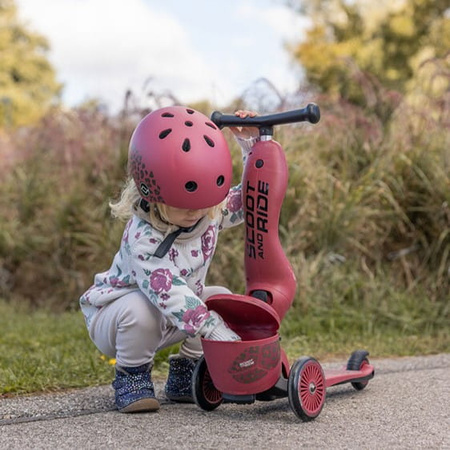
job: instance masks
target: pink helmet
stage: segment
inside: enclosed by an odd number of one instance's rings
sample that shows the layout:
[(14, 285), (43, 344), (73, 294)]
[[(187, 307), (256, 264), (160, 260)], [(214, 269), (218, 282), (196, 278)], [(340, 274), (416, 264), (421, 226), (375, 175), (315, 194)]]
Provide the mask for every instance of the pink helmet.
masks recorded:
[(227, 195), (231, 186), (232, 164), (230, 152), (224, 136), (218, 127), (204, 115), (190, 108), (179, 106), (173, 106), (154, 111), (143, 118), (136, 128), (131, 138), (129, 149), (129, 170), (142, 197), (149, 202), (160, 202), (176, 208), (193, 209), (203, 209), (219, 204)]

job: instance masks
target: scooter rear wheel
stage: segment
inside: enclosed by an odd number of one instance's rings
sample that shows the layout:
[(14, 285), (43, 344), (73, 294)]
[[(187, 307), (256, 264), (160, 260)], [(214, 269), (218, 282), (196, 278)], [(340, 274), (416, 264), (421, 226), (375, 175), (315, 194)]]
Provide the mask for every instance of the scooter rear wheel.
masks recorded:
[(195, 403), (204, 410), (211, 411), (217, 408), (223, 401), (222, 393), (215, 387), (207, 366), (204, 356), (202, 356), (197, 363), (194, 369), (192, 377), (192, 390)]
[[(347, 370), (361, 370), (365, 366), (369, 364), (369, 361), (367, 357), (370, 353), (365, 350), (355, 350), (351, 355), (347, 363)], [(362, 390), (368, 385), (369, 381), (363, 381), (359, 382), (352, 382), (351, 384), (355, 390)]]
[(323, 370), (319, 362), (315, 359), (311, 357), (302, 357), (295, 362), (291, 368), (288, 380), (288, 397), (290, 406), (296, 415), (303, 421), (310, 421), (315, 419), (320, 413), (325, 402), (326, 394), (325, 378)]

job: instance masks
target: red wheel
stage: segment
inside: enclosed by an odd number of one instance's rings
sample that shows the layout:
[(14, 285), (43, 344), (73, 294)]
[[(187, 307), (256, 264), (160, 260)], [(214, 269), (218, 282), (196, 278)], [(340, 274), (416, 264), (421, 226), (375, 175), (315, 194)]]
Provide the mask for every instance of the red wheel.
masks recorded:
[(296, 361), (293, 365), (291, 369), (288, 381), (288, 396), (290, 405), (296, 415), (303, 421), (310, 421), (315, 419), (320, 413), (324, 404), (326, 396), (325, 377), (321, 366), (316, 359), (309, 357), (303, 357)]
[(194, 400), (197, 405), (204, 410), (211, 411), (217, 408), (223, 401), (222, 393), (215, 387), (206, 364), (205, 358), (201, 357), (197, 363), (192, 376), (192, 388)]

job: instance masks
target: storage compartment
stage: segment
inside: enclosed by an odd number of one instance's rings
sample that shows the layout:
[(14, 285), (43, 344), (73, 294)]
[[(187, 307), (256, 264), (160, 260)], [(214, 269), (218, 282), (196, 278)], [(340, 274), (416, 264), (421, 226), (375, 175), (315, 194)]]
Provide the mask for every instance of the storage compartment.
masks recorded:
[(211, 297), (206, 301), (209, 310), (213, 310), (220, 314), (232, 329), (241, 336), (242, 341), (214, 341), (202, 338), (202, 343), (207, 367), (216, 388), (222, 392), (235, 395), (256, 394), (264, 391), (274, 386), (281, 374), (282, 360), (279, 336), (278, 334), (279, 324), (278, 316), (272, 307), (258, 299), (246, 296), (229, 294)]

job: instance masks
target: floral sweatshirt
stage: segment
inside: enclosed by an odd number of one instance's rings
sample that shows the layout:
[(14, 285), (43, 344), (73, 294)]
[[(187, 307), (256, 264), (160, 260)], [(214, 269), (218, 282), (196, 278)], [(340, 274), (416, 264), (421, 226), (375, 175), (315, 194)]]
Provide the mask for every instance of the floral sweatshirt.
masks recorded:
[[(107, 271), (96, 275), (92, 286), (80, 297), (80, 304), (88, 329), (96, 312), (105, 305), (133, 291), (140, 290), (145, 294), (150, 302), (162, 312), (173, 325), (190, 335), (207, 334), (218, 325), (216, 318), (208, 312), (204, 302), (200, 299), (205, 285), (205, 280), (217, 243), (218, 234), (222, 229), (237, 225), (243, 222), (241, 186), (239, 185), (230, 190), (220, 215), (212, 220), (207, 216), (202, 219), (193, 231), (179, 234), (167, 254), (160, 259), (153, 255), (167, 234), (148, 222), (138, 213), (133, 216), (126, 225), (119, 250), (115, 256), (111, 266)], [(238, 140), (243, 150), (244, 162), (254, 140)]]

